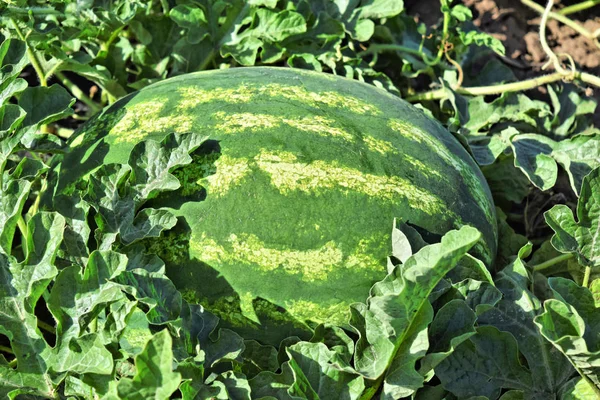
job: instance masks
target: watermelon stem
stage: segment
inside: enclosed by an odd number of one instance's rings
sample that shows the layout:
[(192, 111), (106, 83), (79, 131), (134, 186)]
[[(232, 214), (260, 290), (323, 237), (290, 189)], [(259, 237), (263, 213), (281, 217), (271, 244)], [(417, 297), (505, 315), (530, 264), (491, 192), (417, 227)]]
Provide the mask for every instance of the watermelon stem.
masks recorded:
[(598, 4), (600, 4), (600, 0), (588, 0), (565, 7), (557, 12), (561, 15), (566, 15), (574, 13), (579, 12), (592, 7)]
[[(570, 8), (574, 8), (582, 4), (576, 4), (570, 7), (566, 7), (556, 12), (549, 12), (548, 17), (556, 20), (568, 26), (580, 34), (590, 39), (595, 39), (594, 33), (590, 31), (580, 24), (576, 22), (565, 16), (566, 15), (576, 11), (567, 10)], [(544, 13), (544, 7), (538, 4), (531, 0), (521, 0), (521, 3), (540, 13)], [(600, 2), (600, 0), (593, 0), (596, 4)]]
[(567, 254), (562, 254), (558, 256), (541, 263), (534, 266), (533, 265), (533, 270), (536, 272), (540, 272), (553, 266), (557, 264), (565, 261), (570, 259), (574, 257), (574, 253), (565, 253)]
[(589, 265), (585, 267), (584, 275), (582, 283), (583, 288), (584, 287), (588, 287), (591, 273), (591, 265), (590, 267)]
[(26, 37), (21, 30), (18, 25), (14, 18), (10, 18), (10, 22), (11, 21), (20, 40), (24, 42), (27, 48), (26, 52), (31, 64), (35, 71), (40, 81), (40, 86), (47, 87), (47, 75), (43, 69), (39, 60), (36, 53), (32, 49)]
[(0, 345), (0, 352), (4, 352), (9, 354), (14, 355), (12, 348), (6, 346)]
[(92, 114), (96, 114), (102, 110), (102, 107), (99, 105), (89, 97), (76, 85), (63, 74), (58, 71), (54, 73), (56, 76), (67, 89), (79, 100), (85, 104), (89, 107)]
[(438, 48), (437, 56), (432, 60), (428, 57), (426, 53), (422, 53), (422, 58), (425, 63), (430, 66), (437, 65), (441, 60), (446, 50), (446, 42), (448, 38), (448, 34), (451, 17), (451, 11), (447, 0), (440, 0), (441, 6), (441, 10), (443, 14), (442, 40)]
[(230, 38), (233, 29), (241, 23), (248, 13), (249, 7), (246, 1), (242, 7), (238, 6), (232, 10), (233, 18), (228, 15), (227, 22), (219, 29), (219, 39), (215, 41), (215, 45), (209, 52), (199, 65), (197, 70), (201, 71), (206, 69), (214, 59), (218, 53), (218, 50), (224, 45), (226, 40)]
[(57, 334), (56, 333), (55, 327), (43, 321), (38, 318), (37, 323), (38, 327), (43, 330), (44, 330), (49, 333), (53, 334)]
[[(556, 72), (551, 74), (541, 76), (522, 81), (504, 84), (486, 86), (472, 87), (461, 87), (454, 90), (458, 94), (474, 96), (496, 95), (508, 92), (518, 92), (533, 89), (539, 86), (555, 82), (562, 80), (565, 76), (561, 72)], [(449, 94), (446, 88), (441, 88), (407, 97), (405, 100), (412, 103), (430, 100), (439, 100), (447, 98)], [(594, 86), (600, 87), (600, 78), (591, 74), (579, 71), (574, 71), (572, 76), (576, 79)]]

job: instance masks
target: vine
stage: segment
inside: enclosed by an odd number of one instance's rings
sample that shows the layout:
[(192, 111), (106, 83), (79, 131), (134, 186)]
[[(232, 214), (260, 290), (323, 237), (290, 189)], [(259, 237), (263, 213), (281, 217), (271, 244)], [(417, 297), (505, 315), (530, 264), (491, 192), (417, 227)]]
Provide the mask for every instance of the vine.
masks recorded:
[[(570, 60), (571, 64), (571, 69), (565, 69), (560, 62), (559, 58), (551, 49), (547, 43), (546, 36), (546, 25), (548, 18), (552, 17), (570, 26), (575, 25), (582, 27), (563, 15), (550, 12), (555, 1), (549, 0), (545, 8), (538, 5), (530, 0), (521, 0), (524, 4), (528, 5), (537, 10), (541, 7), (542, 15), (542, 19), (540, 23), (540, 42), (549, 60), (544, 67), (544, 68), (551, 64), (557, 72), (550, 74), (517, 82), (502, 84), (485, 86), (469, 87), (458, 87), (454, 88), (455, 92), (459, 94), (476, 96), (487, 95), (495, 95), (507, 92), (515, 92), (533, 89), (539, 86), (563, 80), (577, 80), (594, 86), (600, 88), (600, 77), (584, 72), (577, 70), (570, 55), (562, 55)], [(405, 99), (410, 102), (417, 102), (429, 100), (439, 100), (447, 98), (449, 94), (447, 88), (440, 88), (410, 96)], [(587, 37), (594, 34), (585, 29), (585, 34), (580, 30), (577, 31)], [(563, 22), (567, 20), (571, 22)]]

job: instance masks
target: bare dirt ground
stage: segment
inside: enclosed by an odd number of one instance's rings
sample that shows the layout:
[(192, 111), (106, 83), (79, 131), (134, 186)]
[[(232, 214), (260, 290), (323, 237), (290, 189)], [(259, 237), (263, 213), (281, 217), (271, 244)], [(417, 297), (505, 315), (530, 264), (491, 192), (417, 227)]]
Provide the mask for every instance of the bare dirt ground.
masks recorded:
[[(519, 0), (465, 0), (465, 4), (473, 10), (476, 26), (502, 40), (507, 50), (507, 56), (537, 70), (544, 64), (546, 57), (541, 47), (538, 33), (539, 25), (541, 19), (539, 13), (524, 5)], [(600, 49), (589, 39), (581, 35), (570, 27), (563, 25), (555, 20), (549, 19), (547, 26), (547, 39), (556, 54), (565, 53), (570, 54), (579, 66), (592, 72), (600, 67)], [(572, 15), (569, 17), (592, 32), (600, 27), (600, 5), (582, 12)], [(556, 5), (555, 9), (561, 9), (561, 3), (569, 5), (564, 1)], [(544, 6), (544, 1), (538, 3)]]
[[(475, 24), (478, 28), (502, 40), (506, 49), (506, 62), (518, 78), (525, 79), (546, 73), (541, 69), (547, 59), (542, 49), (539, 38), (540, 13), (523, 4), (520, 0), (462, 0), (472, 10)], [(556, 54), (569, 53), (579, 68), (600, 76), (600, 50), (592, 40), (581, 35), (570, 27), (551, 19), (547, 22), (547, 42)], [(407, 13), (430, 25), (437, 23), (441, 16), (439, 9), (439, 0), (406, 0)], [(593, 32), (600, 28), (600, 4), (581, 12), (569, 15), (569, 18), (585, 27), (588, 31)], [(579, 2), (582, 0), (555, 0), (554, 11)], [(589, 88), (587, 92), (594, 95), (600, 102), (600, 89)], [(596, 126), (600, 126), (600, 109), (596, 109), (595, 120)], [(540, 6), (545, 6), (545, 0), (536, 0)]]

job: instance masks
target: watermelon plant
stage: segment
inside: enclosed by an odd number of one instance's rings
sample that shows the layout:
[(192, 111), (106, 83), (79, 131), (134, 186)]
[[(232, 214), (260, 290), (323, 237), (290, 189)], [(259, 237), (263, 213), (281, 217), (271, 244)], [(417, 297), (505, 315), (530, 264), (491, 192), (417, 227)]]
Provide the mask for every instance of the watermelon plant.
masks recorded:
[[(600, 134), (597, 117), (597, 70), (572, 46), (584, 43), (590, 60), (599, 44), (592, 9), (598, 1), (543, 6), (531, 0), (514, 1), (502, 12), (504, 2), (252, 0), (64, 1), (17, 0), (0, 2), (0, 398), (73, 399), (593, 399), (600, 398), (599, 331), (600, 281)], [(527, 44), (549, 60), (543, 67), (517, 54), (513, 43), (481, 31), (497, 25), (512, 34), (522, 19), (529, 28)], [(560, 36), (564, 24), (579, 36)], [(418, 15), (421, 5), (440, 12)]]
[[(145, 241), (149, 251), (158, 254), (167, 264), (167, 274), (190, 302), (202, 304), (244, 335), (275, 344), (293, 332), (269, 327), (273, 322), (295, 321), (294, 327), (301, 328), (307, 323), (347, 323), (350, 304), (367, 297), (371, 286), (386, 275), (392, 221), (397, 217), (417, 228), (425, 238), (441, 237), (447, 231), (471, 224), (484, 234), (473, 253), (491, 267), (496, 250), (497, 236), (494, 204), (484, 178), (471, 157), (451, 134), (421, 111), (382, 90), (355, 81), (302, 70), (263, 67), (205, 72), (180, 76), (147, 87), (120, 100), (87, 123), (74, 134), (64, 157), (57, 159), (54, 202), (62, 202), (92, 172), (88, 196), (103, 205), (95, 209), (97, 224), (105, 230), (104, 236), (95, 235), (99, 247), (130, 246), (140, 240), (132, 226), (145, 213), (145, 204), (137, 200), (127, 212), (131, 218), (113, 222), (111, 213), (123, 204), (120, 195), (106, 193), (93, 171), (108, 164), (125, 164), (140, 153), (134, 150), (142, 140), (155, 147), (163, 141), (176, 152), (160, 154), (161, 159), (170, 160), (164, 170), (155, 172), (150, 159), (146, 168), (133, 168), (129, 178), (124, 173), (119, 179), (138, 179), (139, 174), (170, 180), (173, 191), (161, 196), (149, 195), (152, 207), (168, 210), (179, 219), (173, 232)], [(187, 164), (179, 170), (169, 166), (177, 159)], [(174, 131), (173, 139), (165, 138)]]

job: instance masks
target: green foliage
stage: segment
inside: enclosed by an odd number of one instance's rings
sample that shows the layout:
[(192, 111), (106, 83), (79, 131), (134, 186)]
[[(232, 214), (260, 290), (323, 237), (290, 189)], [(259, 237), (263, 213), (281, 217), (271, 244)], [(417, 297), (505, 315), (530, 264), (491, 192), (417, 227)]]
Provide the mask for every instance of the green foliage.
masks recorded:
[[(402, 1), (211, 0), (145, 1), (15, 1), (0, 3), (0, 398), (86, 399), (330, 399), (412, 399), (590, 399), (600, 397), (600, 289), (599, 254), (600, 133), (590, 120), (598, 104), (576, 82), (547, 85), (547, 96), (495, 92), (493, 96), (459, 94), (460, 87), (486, 87), (517, 79), (498, 55), (505, 54), (501, 41), (474, 28), (471, 10), (458, 2), (440, 0), (443, 19), (429, 27), (407, 14)], [(219, 325), (219, 319), (198, 304), (189, 304), (166, 275), (165, 264), (148, 244), (175, 235), (176, 216), (158, 205), (156, 199), (196, 180), (182, 167), (196, 162), (190, 154), (208, 138), (202, 135), (170, 135), (161, 142), (141, 141), (125, 165), (107, 164), (90, 176), (88, 182), (56, 195), (46, 173), (55, 167), (51, 155), (62, 152), (71, 128), (128, 93), (168, 77), (201, 70), (259, 65), (287, 66), (328, 72), (371, 83), (406, 98), (430, 85), (445, 92), (442, 102), (424, 100), (421, 108), (447, 126), (474, 156), (490, 185), (498, 211), (500, 237), (498, 255), (492, 271), (467, 253), (480, 234), (468, 226), (439, 238), (424, 237), (401, 214), (394, 225), (389, 246), (388, 276), (373, 286), (366, 301), (352, 305), (350, 324), (316, 326), (307, 341), (292, 336), (283, 340), (278, 348), (247, 339)], [(44, 209), (44, 196), (55, 199), (56, 209)]]
[[(558, 92), (548, 85), (552, 106), (545, 102), (533, 100), (522, 94), (504, 93), (491, 102), (486, 102), (483, 96), (467, 98), (453, 93), (451, 106), (457, 114), (447, 122), (458, 127), (458, 132), (465, 137), (478, 163), (483, 166), (494, 165), (489, 171), (493, 171), (502, 164), (505, 156), (511, 154), (514, 158), (514, 166), (520, 170), (534, 186), (544, 191), (552, 188), (556, 185), (560, 166), (568, 175), (572, 190), (579, 195), (583, 177), (600, 165), (600, 132), (591, 126), (589, 118), (596, 108), (596, 100), (583, 97), (577, 88), (568, 85)], [(518, 173), (513, 170), (511, 175)]]
[(577, 221), (575, 221), (572, 211), (566, 205), (556, 205), (545, 214), (546, 220), (555, 233), (552, 239), (553, 246), (562, 253), (570, 253), (575, 255), (579, 264), (587, 269), (584, 279), (584, 287), (588, 284), (591, 272), (597, 273), (600, 265), (600, 168), (596, 168), (583, 179), (581, 194), (577, 207)]
[[(414, 369), (415, 362), (424, 355), (427, 348), (427, 341), (421, 336), (432, 318), (432, 309), (427, 299), (430, 293), (443, 277), (466, 253), (480, 239), (480, 234), (475, 228), (465, 227), (458, 232), (452, 231), (445, 235), (440, 244), (425, 247), (409, 258), (382, 281), (374, 285), (366, 306), (361, 304), (353, 306), (351, 322), (360, 337), (356, 344), (355, 363), (357, 370), (367, 377), (376, 380), (386, 374), (384, 385), (384, 395), (390, 397), (404, 397), (411, 394), (416, 387), (422, 386), (422, 378)], [(414, 383), (406, 382), (411, 375), (413, 375)]]
[(125, 377), (121, 379), (117, 383), (113, 381), (110, 386), (109, 391), (103, 398), (108, 399), (133, 399), (140, 400), (153, 398), (160, 399), (165, 399), (170, 397), (178, 388), (181, 381), (181, 374), (172, 370), (173, 351), (172, 350), (172, 339), (167, 329), (163, 329), (151, 337), (146, 344), (143, 350), (135, 358), (135, 366), (136, 372), (132, 379)]
[(535, 318), (535, 323), (539, 326), (542, 333), (552, 344), (564, 354), (587, 382), (593, 387), (596, 395), (600, 395), (600, 341), (598, 337), (598, 332), (600, 328), (600, 311), (588, 289), (578, 285), (573, 281), (562, 278), (549, 278), (549, 284), (556, 297), (545, 302), (544, 307), (544, 313)]

